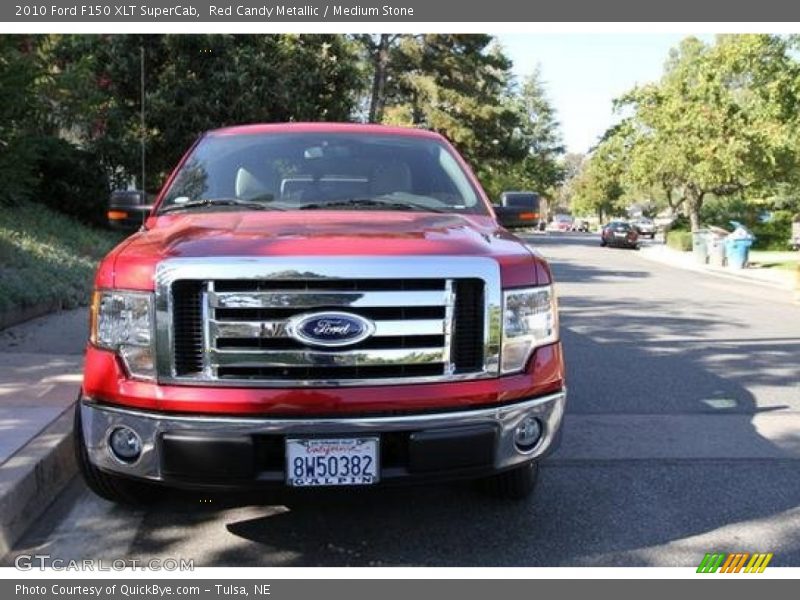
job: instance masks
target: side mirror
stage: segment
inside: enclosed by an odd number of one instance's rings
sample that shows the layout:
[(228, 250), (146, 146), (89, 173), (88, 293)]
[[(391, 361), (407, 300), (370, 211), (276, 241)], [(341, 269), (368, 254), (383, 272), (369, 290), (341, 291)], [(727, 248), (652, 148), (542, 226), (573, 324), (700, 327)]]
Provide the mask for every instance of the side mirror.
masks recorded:
[(140, 228), (153, 206), (148, 203), (148, 199), (147, 195), (144, 191), (134, 190), (117, 190), (112, 193), (109, 201), (107, 215), (109, 225), (113, 228), (123, 230), (134, 231)]

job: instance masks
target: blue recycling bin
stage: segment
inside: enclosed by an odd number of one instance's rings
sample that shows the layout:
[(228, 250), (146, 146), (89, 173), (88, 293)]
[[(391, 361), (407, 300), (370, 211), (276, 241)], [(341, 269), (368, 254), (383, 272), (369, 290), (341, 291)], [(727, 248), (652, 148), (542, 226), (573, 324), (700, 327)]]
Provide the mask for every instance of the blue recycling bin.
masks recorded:
[(753, 239), (744, 238), (734, 239), (728, 238), (725, 243), (725, 250), (728, 267), (734, 269), (741, 269), (745, 267), (748, 261), (749, 255), (749, 250), (753, 243)]

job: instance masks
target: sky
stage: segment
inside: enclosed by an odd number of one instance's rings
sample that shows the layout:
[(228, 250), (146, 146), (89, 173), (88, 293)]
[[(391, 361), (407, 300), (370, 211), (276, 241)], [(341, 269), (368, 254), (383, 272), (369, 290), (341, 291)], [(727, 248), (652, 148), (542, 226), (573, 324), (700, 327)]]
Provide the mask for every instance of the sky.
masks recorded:
[[(539, 65), (552, 102), (557, 111), (568, 152), (585, 153), (614, 121), (612, 100), (636, 85), (658, 80), (670, 49), (678, 44), (685, 34), (671, 34), (580, 33), (572, 34), (515, 34), (497, 34), (498, 40), (514, 64), (514, 72), (520, 78), (529, 74)], [(697, 35), (705, 41), (711, 41), (714, 35)]]

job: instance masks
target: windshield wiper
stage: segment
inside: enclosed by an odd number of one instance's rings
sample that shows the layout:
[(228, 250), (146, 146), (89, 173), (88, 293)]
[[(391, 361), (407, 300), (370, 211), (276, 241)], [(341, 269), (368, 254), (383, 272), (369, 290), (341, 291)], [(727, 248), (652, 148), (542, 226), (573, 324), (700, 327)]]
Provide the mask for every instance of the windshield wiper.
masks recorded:
[[(245, 200), (234, 198), (206, 198), (170, 205), (160, 210), (159, 214), (182, 210), (188, 210), (198, 208), (204, 208), (220, 206), (231, 206), (257, 210), (285, 210), (275, 206), (269, 206), (262, 202), (254, 200)], [(272, 194), (263, 196), (264, 200), (272, 200)]]
[(351, 198), (349, 199), (329, 202), (305, 204), (298, 207), (301, 210), (321, 210), (357, 207), (356, 208), (369, 208), (393, 210), (408, 210), (432, 212), (445, 212), (443, 210), (412, 203), (399, 202), (395, 201), (382, 201), (371, 198)]

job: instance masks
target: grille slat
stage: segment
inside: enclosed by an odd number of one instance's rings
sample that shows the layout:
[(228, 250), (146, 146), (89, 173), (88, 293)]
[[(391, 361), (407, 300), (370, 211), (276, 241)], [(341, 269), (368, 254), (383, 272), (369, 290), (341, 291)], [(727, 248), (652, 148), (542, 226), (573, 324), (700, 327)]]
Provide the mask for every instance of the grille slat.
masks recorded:
[[(374, 320), (381, 320), (444, 319), (446, 310), (444, 306), (435, 306), (431, 307), (421, 306), (374, 308), (370, 307), (347, 308), (347, 312), (353, 313)], [(215, 309), (215, 318), (220, 321), (265, 321), (285, 319), (301, 312), (307, 312), (311, 309), (300, 310), (288, 307), (284, 308), (256, 309), (251, 308), (235, 309)], [(321, 306), (313, 308), (315, 310), (341, 310), (341, 307)]]
[[(393, 349), (443, 347), (445, 343), (445, 336), (409, 335), (408, 336), (372, 337), (362, 342), (347, 347), (348, 350)], [(215, 346), (219, 349), (252, 349), (301, 350), (309, 348), (300, 342), (288, 337), (279, 338), (217, 338)], [(316, 351), (334, 353), (341, 350), (320, 348)]]
[(195, 281), (177, 281), (172, 285), (173, 317), (174, 326), (173, 337), (174, 368), (177, 375), (189, 375), (202, 372), (204, 360), (202, 294), (204, 287), (203, 282)]
[(454, 320), (454, 328), (451, 348), (452, 358), (456, 373), (461, 373), (482, 370), (484, 360), (484, 286), (482, 281), (477, 279), (465, 279), (455, 281), (454, 287), (456, 296)]
[(444, 290), (446, 285), (446, 279), (368, 279), (364, 280), (322, 279), (308, 280), (215, 280), (215, 291), (222, 292), (272, 291), (276, 289), (309, 291), (314, 290), (357, 291), (394, 291), (417, 290), (421, 291), (436, 290)]
[(266, 381), (273, 380), (300, 380), (317, 379), (327, 381), (357, 379), (375, 379), (405, 377), (424, 377), (441, 375), (443, 371), (443, 364), (434, 364), (407, 365), (393, 366), (329, 367), (220, 367), (218, 373), (219, 379), (246, 379), (253, 378)]

